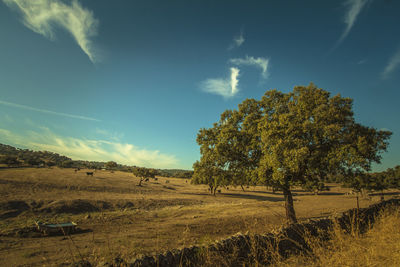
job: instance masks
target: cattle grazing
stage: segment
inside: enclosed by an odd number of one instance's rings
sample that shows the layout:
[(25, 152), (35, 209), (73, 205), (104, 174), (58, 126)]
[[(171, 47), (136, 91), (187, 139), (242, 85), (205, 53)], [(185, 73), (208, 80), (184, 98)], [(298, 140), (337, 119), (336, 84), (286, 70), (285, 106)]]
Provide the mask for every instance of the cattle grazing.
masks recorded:
[(87, 176), (93, 176), (93, 172), (86, 172)]

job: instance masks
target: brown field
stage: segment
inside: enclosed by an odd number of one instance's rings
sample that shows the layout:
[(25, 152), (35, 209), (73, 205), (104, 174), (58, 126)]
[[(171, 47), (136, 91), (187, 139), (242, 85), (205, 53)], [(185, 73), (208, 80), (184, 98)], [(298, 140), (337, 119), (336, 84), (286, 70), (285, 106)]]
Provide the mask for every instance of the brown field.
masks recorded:
[[(151, 179), (141, 187), (137, 186), (139, 179), (128, 173), (120, 172), (96, 171), (93, 177), (86, 176), (86, 169), (75, 173), (73, 169), (47, 169), (19, 168), (17, 169), (0, 169), (0, 266), (24, 266), (41, 265), (52, 266), (64, 263), (72, 263), (84, 258), (94, 263), (98, 263), (119, 256), (129, 260), (143, 254), (155, 254), (171, 249), (196, 244), (203, 244), (232, 235), (238, 232), (264, 233), (282, 224), (285, 218), (284, 204), (282, 195), (278, 193), (274, 194), (262, 186), (252, 187), (243, 192), (240, 187), (225, 189), (215, 197), (208, 194), (206, 186), (192, 185), (184, 179), (158, 177), (158, 181)], [(296, 210), (299, 219), (323, 217), (356, 207), (355, 196), (344, 195), (350, 190), (333, 184), (329, 184), (331, 191), (316, 195), (297, 189), (293, 190)], [(38, 236), (17, 232), (25, 227), (33, 226), (35, 220), (54, 223), (58, 222), (75, 221), (83, 231), (69, 237), (59, 236)], [(379, 201), (380, 195), (360, 199), (360, 206), (365, 207)], [(399, 191), (386, 191), (386, 198), (398, 196)]]

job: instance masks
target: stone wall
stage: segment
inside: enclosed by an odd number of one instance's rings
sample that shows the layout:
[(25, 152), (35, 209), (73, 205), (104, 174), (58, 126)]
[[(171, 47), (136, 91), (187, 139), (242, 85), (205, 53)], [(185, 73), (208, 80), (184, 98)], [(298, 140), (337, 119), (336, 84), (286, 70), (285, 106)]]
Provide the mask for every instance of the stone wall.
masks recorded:
[(237, 234), (226, 239), (218, 241), (207, 246), (195, 246), (172, 250), (155, 256), (146, 256), (127, 262), (122, 259), (116, 259), (111, 263), (103, 263), (99, 266), (126, 266), (143, 267), (192, 266), (214, 266), (213, 261), (219, 263), (216, 265), (233, 266), (252, 266), (258, 264), (263, 265), (267, 265), (274, 259), (281, 257), (285, 258), (291, 255), (301, 253), (313, 253), (307, 242), (307, 238), (313, 238), (322, 242), (330, 239), (330, 231), (335, 224), (348, 233), (362, 233), (368, 230), (370, 226), (374, 223), (377, 216), (381, 211), (387, 208), (400, 206), (400, 199), (391, 199), (360, 210), (354, 209), (344, 212), (341, 216), (329, 219), (309, 220), (305, 222), (284, 226), (279, 229), (272, 232), (261, 235), (257, 235)]

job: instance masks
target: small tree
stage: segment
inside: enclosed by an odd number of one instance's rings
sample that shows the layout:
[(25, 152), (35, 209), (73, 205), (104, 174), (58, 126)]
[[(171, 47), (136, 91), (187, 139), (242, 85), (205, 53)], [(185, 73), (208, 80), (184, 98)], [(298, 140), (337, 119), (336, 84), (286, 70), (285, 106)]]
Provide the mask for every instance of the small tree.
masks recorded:
[(112, 161), (108, 161), (105, 165), (106, 169), (111, 170), (115, 170), (117, 168), (118, 164), (116, 162)]
[(380, 191), (381, 195), (381, 201), (384, 201), (384, 190), (388, 189), (389, 185), (385, 179), (385, 176), (381, 174), (377, 174), (379, 175), (371, 176), (370, 177), (369, 183), (367, 189), (376, 191)]
[(357, 211), (359, 208), (359, 197), (362, 192), (363, 189), (368, 189), (371, 184), (371, 177), (369, 174), (362, 172), (358, 172), (360, 173), (348, 173), (347, 175), (343, 176), (344, 180), (343, 181), (345, 186), (351, 188), (356, 193), (356, 197)]
[(142, 167), (134, 167), (132, 171), (134, 175), (140, 179), (139, 182), (138, 186), (142, 186), (142, 182), (150, 178), (154, 178), (157, 173), (155, 170)]
[(329, 187), (327, 187), (324, 183), (324, 182), (317, 180), (309, 180), (304, 185), (303, 183), (302, 188), (307, 191), (312, 192), (316, 195), (317, 195), (322, 191), (329, 191)]
[(211, 194), (215, 195), (218, 187), (222, 186), (227, 185), (227, 176), (228, 176), (227, 172), (223, 170), (209, 162), (207, 162), (203, 161), (198, 161), (193, 165), (194, 171), (191, 181), (192, 184), (205, 184), (209, 186), (210, 195)]

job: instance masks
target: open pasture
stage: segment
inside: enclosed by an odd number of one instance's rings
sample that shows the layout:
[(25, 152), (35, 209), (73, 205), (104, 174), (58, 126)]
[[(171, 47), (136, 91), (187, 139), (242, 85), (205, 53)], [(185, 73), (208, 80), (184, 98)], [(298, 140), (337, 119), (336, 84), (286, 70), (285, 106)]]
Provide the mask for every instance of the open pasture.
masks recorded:
[[(190, 180), (173, 178), (158, 177), (138, 186), (139, 180), (130, 173), (121, 172), (95, 171), (92, 178), (85, 173), (93, 170), (81, 170), (76, 172), (72, 169), (46, 168), (17, 168), (13, 169), (0, 169), (0, 266), (47, 265), (54, 265), (71, 262), (84, 258), (92, 262), (99, 262), (119, 256), (129, 260), (142, 254), (152, 254), (179, 247), (210, 242), (239, 232), (264, 233), (284, 223), (285, 215), (283, 196), (278, 192), (274, 194), (261, 186), (246, 188), (244, 192), (240, 187), (227, 189), (223, 188), (215, 197), (209, 194), (206, 186), (190, 184)], [(298, 189), (293, 189), (295, 209), (299, 219), (315, 218), (332, 214), (356, 207), (355, 196), (345, 194), (351, 190), (329, 183), (330, 191), (318, 195)], [(69, 237), (59, 236), (40, 237), (26, 233), (22, 230), (34, 225), (35, 220), (53, 223), (69, 221), (77, 222), (82, 231)], [(380, 195), (370, 197), (360, 198), (360, 206), (364, 207), (379, 201)], [(386, 191), (386, 198), (398, 196), (398, 191)]]

